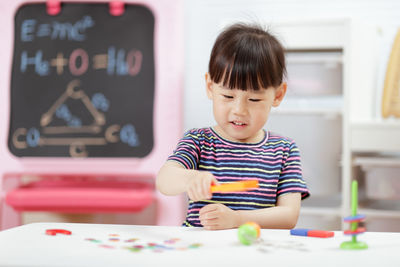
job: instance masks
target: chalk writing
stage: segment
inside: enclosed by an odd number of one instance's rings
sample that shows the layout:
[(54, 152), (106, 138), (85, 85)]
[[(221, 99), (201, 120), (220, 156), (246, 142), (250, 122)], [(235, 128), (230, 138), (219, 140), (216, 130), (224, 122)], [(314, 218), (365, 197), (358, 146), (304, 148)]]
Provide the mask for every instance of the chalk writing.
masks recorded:
[[(55, 135), (60, 135), (68, 133), (98, 133), (100, 128), (106, 123), (105, 116), (95, 107), (99, 107), (104, 110), (108, 110), (109, 101), (102, 93), (96, 93), (92, 98), (91, 102), (82, 89), (77, 89), (80, 85), (79, 80), (73, 80), (68, 85), (64, 94), (60, 96), (47, 112), (42, 115), (41, 124), (44, 133)], [(77, 157), (87, 156), (86, 145), (104, 145), (109, 142), (114, 143), (120, 141), (131, 147), (136, 147), (140, 145), (139, 139), (134, 125), (129, 123), (123, 126), (115, 125), (111, 126), (105, 133), (105, 137), (79, 137), (75, 138), (53, 137), (47, 137), (41, 133), (39, 129), (33, 127), (29, 129), (20, 128), (15, 131), (13, 137), (13, 142), (15, 146), (21, 149), (32, 147), (52, 145), (70, 145), (70, 156)], [(74, 115), (65, 103), (70, 98), (82, 101), (87, 110), (93, 116), (93, 122), (89, 125), (82, 125), (82, 120)], [(47, 126), (56, 118), (63, 120), (67, 126)], [(115, 136), (119, 132), (119, 138)]]
[[(86, 73), (90, 67), (95, 70), (99, 70), (104, 69), (108, 75), (127, 76), (125, 75), (134, 76), (139, 75), (142, 65), (142, 52), (136, 49), (132, 49), (126, 53), (125, 49), (117, 49), (113, 46), (109, 47), (106, 54), (95, 54), (90, 56), (88, 52), (81, 48), (74, 49), (67, 58), (66, 58), (62, 52), (58, 52), (54, 58), (44, 59), (43, 53), (42, 49), (37, 51), (32, 55), (29, 55), (27, 51), (23, 50), (21, 54), (20, 69), (21, 73), (27, 73), (29, 66), (38, 76), (47, 76), (51, 75), (55, 72), (59, 75), (63, 75), (65, 67), (73, 76), (80, 76)], [(52, 67), (54, 68), (52, 73)]]
[(48, 37), (52, 40), (65, 40), (82, 42), (82, 41), (86, 40), (86, 30), (94, 26), (95, 23), (91, 16), (85, 16), (79, 20), (74, 23), (66, 22), (62, 23), (54, 20), (51, 24), (47, 23), (40, 23), (35, 19), (28, 19), (23, 21), (21, 27), (21, 40), (24, 42), (31, 42), (35, 40), (35, 38), (44, 38)]

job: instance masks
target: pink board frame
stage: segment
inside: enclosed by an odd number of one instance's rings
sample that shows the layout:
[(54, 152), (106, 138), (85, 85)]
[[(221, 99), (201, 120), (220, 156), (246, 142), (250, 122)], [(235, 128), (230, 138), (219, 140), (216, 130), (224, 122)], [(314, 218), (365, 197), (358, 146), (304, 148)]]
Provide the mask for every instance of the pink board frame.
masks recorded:
[[(20, 224), (19, 215), (5, 204), (4, 200), (8, 190), (18, 185), (21, 175), (68, 175), (111, 176), (155, 177), (159, 169), (174, 148), (178, 140), (182, 136), (183, 50), (183, 0), (167, 0), (125, 1), (125, 3), (140, 4), (146, 6), (153, 12), (155, 19), (155, 65), (156, 79), (155, 83), (154, 138), (154, 146), (152, 152), (144, 158), (82, 158), (19, 158), (10, 153), (7, 144), (10, 113), (10, 86), (14, 33), (14, 16), (20, 6), (27, 3), (43, 2), (45, 1), (14, 0), (16, 1), (0, 1), (0, 34), (2, 38), (0, 45), (0, 57), (3, 61), (0, 65), (0, 229), (6, 229)], [(182, 222), (184, 215), (184, 201), (182, 196), (174, 197), (163, 196), (158, 192), (154, 192), (157, 204), (157, 225), (178, 225)], [(64, 2), (104, 3), (109, 1), (77, 1), (69, 0)]]

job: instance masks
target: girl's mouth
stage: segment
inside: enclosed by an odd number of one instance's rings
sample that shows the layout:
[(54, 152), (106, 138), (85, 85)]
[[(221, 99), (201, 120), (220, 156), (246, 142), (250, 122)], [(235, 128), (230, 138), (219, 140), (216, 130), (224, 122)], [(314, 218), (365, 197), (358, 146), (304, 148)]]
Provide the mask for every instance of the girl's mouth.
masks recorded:
[(235, 126), (242, 127), (248, 125), (245, 123), (236, 121), (232, 121), (231, 124), (233, 124)]

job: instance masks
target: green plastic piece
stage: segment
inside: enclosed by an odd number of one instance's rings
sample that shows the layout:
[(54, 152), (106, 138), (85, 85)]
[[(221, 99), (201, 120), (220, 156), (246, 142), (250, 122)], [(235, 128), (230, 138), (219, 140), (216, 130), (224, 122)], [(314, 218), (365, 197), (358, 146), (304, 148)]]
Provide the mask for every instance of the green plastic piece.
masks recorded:
[(254, 226), (247, 224), (242, 224), (238, 229), (238, 238), (241, 243), (245, 245), (250, 245), (256, 241), (257, 239), (257, 230)]
[(343, 242), (340, 247), (342, 249), (352, 250), (367, 249), (368, 247), (368, 245), (366, 243), (357, 241), (356, 242), (350, 241), (345, 241), (347, 242)]

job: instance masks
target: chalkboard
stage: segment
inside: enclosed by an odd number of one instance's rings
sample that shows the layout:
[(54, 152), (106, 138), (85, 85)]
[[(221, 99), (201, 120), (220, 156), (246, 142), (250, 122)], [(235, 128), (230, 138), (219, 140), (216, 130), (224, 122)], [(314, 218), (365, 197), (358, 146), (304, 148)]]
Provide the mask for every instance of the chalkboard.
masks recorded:
[(153, 125), (153, 110), (155, 90), (154, 32), (155, 18), (150, 10), (143, 5), (129, 4), (125, 5), (125, 12), (119, 16), (111, 16), (108, 3), (63, 3), (59, 14), (53, 16), (46, 13), (46, 3), (37, 3), (22, 5), (17, 11), (15, 17), (15, 36), (11, 83), (10, 125), (8, 143), (11, 153), (19, 157), (144, 157), (152, 151), (154, 142)]

